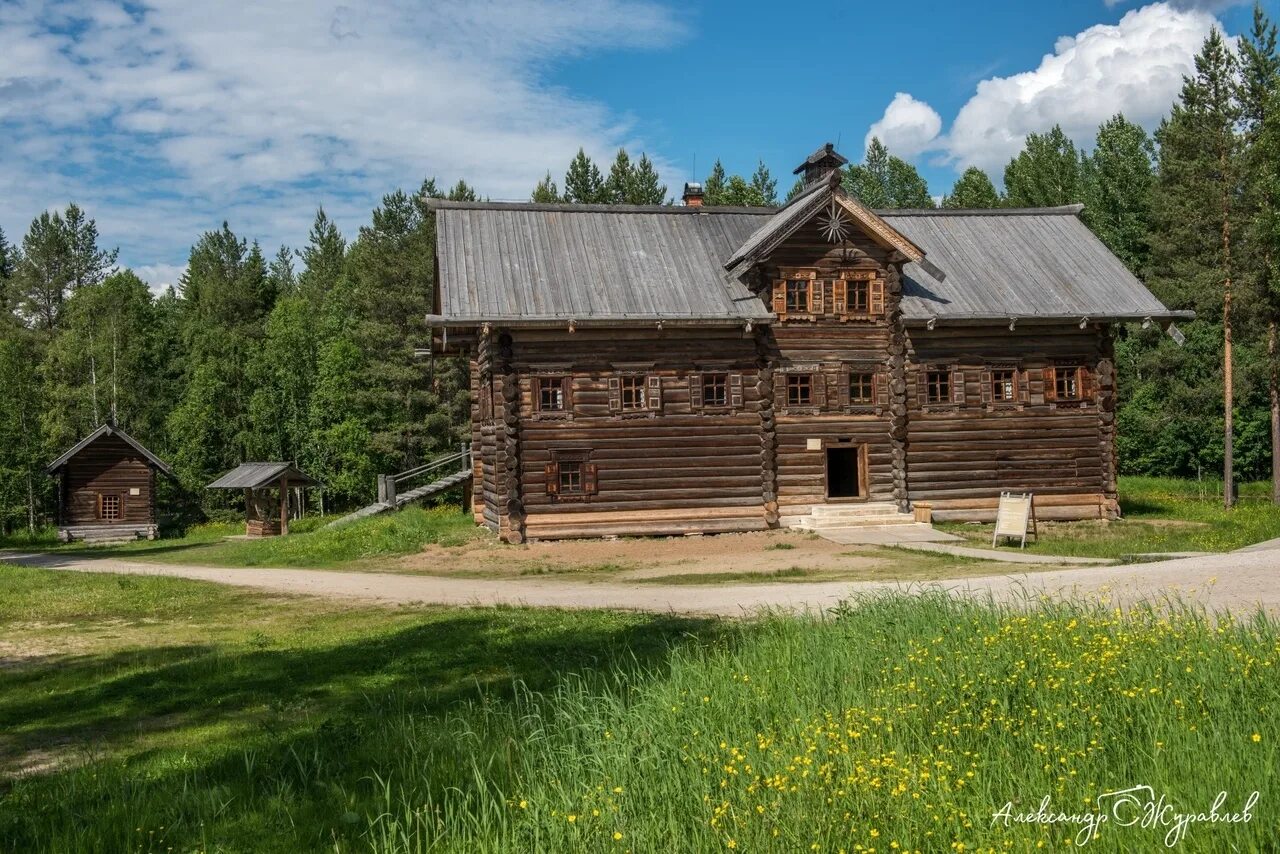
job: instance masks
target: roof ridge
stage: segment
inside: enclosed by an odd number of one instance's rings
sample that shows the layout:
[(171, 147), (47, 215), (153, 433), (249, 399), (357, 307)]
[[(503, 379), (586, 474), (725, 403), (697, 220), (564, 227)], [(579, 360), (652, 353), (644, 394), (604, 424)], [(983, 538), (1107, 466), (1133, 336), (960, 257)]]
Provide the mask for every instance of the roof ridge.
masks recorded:
[(645, 205), (610, 204), (544, 203), (507, 201), (484, 201), (468, 202), (437, 199), (427, 199), (427, 207), (432, 210), (518, 210), (539, 212), (600, 213), (634, 214), (647, 213), (665, 213), (690, 215), (709, 214), (738, 214), (771, 215), (779, 211), (780, 207), (715, 206)]
[(883, 217), (904, 216), (1068, 216), (1079, 216), (1086, 206), (1079, 203), (1065, 205), (1045, 207), (999, 208), (922, 208), (878, 209), (874, 212)]

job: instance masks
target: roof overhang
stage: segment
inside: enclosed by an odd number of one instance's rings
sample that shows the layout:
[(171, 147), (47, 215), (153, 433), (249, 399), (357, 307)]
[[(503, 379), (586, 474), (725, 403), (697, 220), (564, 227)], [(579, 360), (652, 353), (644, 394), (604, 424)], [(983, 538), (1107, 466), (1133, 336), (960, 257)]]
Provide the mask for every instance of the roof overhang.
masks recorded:
[(448, 317), (441, 315), (426, 315), (426, 324), (431, 327), (456, 328), (472, 328), (487, 325), (504, 328), (615, 328), (619, 327), (640, 328), (674, 328), (739, 327), (771, 324), (776, 318), (772, 313), (739, 317), (638, 317), (634, 316), (544, 317), (532, 316), (497, 318), (489, 317)]
[(47, 466), (46, 473), (52, 474), (64, 466), (74, 457), (99, 438), (106, 436), (114, 436), (122, 440), (145, 458), (155, 468), (170, 477), (174, 476), (172, 469), (139, 442), (117, 427), (107, 423), (100, 426)]
[(208, 485), (206, 489), (254, 489), (280, 487), (282, 483), (287, 488), (306, 486), (316, 486), (320, 483), (299, 470), (293, 463), (279, 462), (255, 462), (241, 464)]
[(1050, 325), (1075, 324), (1084, 327), (1094, 323), (1154, 323), (1164, 326), (1179, 320), (1191, 320), (1195, 318), (1195, 311), (1163, 311), (1140, 313), (1108, 313), (1088, 315), (1076, 314), (1009, 314), (1005, 315), (975, 314), (941, 314), (934, 316), (912, 316), (903, 318), (904, 325), (915, 328), (933, 328), (938, 325), (957, 326), (999, 325), (1007, 324), (1018, 325)]

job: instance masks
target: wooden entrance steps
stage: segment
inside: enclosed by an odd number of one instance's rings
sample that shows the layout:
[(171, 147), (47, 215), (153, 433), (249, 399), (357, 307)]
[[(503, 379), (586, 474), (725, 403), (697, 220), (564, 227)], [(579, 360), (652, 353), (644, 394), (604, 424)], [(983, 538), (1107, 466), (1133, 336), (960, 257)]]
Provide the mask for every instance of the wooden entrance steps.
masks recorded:
[(401, 508), (412, 502), (432, 497), (465, 482), (473, 476), (469, 469), (444, 476), (426, 485), (401, 493), (395, 494), (392, 501), (380, 501), (359, 509), (330, 523), (327, 527), (340, 526), (366, 517)]
[(854, 527), (873, 527), (916, 524), (913, 514), (900, 512), (897, 505), (891, 502), (867, 502), (854, 504), (825, 504), (812, 506), (808, 515), (801, 518), (796, 526), (801, 529), (818, 532), (831, 529), (840, 529)]

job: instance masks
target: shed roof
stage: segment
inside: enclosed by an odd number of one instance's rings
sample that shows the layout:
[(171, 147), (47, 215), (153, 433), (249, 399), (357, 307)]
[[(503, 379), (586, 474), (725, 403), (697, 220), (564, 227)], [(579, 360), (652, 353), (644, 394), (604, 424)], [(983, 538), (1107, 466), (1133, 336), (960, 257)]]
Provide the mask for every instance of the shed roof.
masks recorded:
[[(429, 319), (435, 324), (465, 326), (488, 321), (531, 325), (567, 322), (614, 324), (667, 321), (690, 324), (768, 322), (775, 316), (742, 280), (741, 274), (768, 253), (769, 247), (820, 211), (828, 196), (847, 198), (834, 180), (809, 187), (784, 208), (752, 208), (432, 202), (437, 214), (440, 314)], [(878, 220), (925, 256), (905, 264), (903, 311), (906, 322), (1030, 319), (1163, 320), (1192, 316), (1167, 310), (1079, 219), (1080, 205), (1045, 209), (939, 210), (876, 210)]]
[(47, 466), (46, 470), (50, 475), (64, 466), (74, 457), (80, 453), (92, 443), (105, 436), (113, 436), (122, 440), (145, 458), (149, 464), (168, 476), (172, 476), (173, 472), (170, 466), (161, 460), (148, 449), (121, 429), (109, 423), (104, 423)]
[(208, 485), (207, 489), (252, 489), (278, 486), (282, 478), (286, 478), (288, 487), (319, 485), (317, 481), (302, 472), (292, 462), (249, 462), (240, 465)]

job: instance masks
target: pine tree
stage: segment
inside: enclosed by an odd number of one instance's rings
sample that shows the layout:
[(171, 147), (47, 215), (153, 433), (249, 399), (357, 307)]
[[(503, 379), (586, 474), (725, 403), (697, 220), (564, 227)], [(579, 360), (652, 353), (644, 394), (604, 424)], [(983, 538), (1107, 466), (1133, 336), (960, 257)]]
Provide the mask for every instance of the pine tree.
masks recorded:
[(48, 490), (49, 479), (44, 477), (42, 470), (49, 457), (49, 447), (42, 441), (41, 416), (46, 407), (37, 373), (33, 368), (39, 361), (37, 335), (24, 328), (13, 326), (7, 328), (0, 327), (0, 388), (4, 389), (5, 406), (0, 406), (0, 448), (3, 452), (0, 462), (0, 533), (10, 533), (25, 526), (30, 536), (35, 534), (40, 506)]
[[(0, 280), (6, 280), (12, 277), (14, 270), (13, 249), (9, 244), (2, 227), (0, 229)], [(0, 303), (0, 309), (4, 305)]]
[(620, 148), (611, 167), (604, 186), (604, 201), (613, 204), (624, 204), (629, 203), (633, 193), (634, 174), (630, 159), (625, 149)]
[(1154, 179), (1154, 147), (1145, 130), (1118, 114), (1100, 126), (1093, 152), (1083, 160), (1084, 223), (1134, 272), (1141, 275), (1148, 266), (1151, 196)]
[(102, 281), (114, 264), (118, 252), (102, 250), (97, 246), (97, 228), (94, 220), (86, 218), (79, 207), (73, 204), (63, 213), (46, 211), (34, 219), (23, 241), (23, 246), (15, 276), (20, 312), (32, 323), (49, 333), (57, 326), (64, 303), (72, 289)]
[(776, 190), (777, 186), (777, 180), (772, 178), (766, 165), (760, 160), (757, 167), (750, 180), (751, 187), (756, 191), (764, 206), (776, 206), (778, 202)]
[(1255, 4), (1251, 32), (1239, 43), (1240, 77), (1238, 92), (1243, 130), (1242, 165), (1245, 182), (1242, 204), (1251, 224), (1244, 234), (1242, 261), (1251, 278), (1250, 290), (1255, 293), (1267, 326), (1266, 345), (1272, 468), (1272, 501), (1280, 505), (1280, 340), (1280, 279), (1277, 275), (1277, 262), (1280, 257), (1280, 244), (1277, 240), (1280, 215), (1280, 185), (1276, 181), (1280, 160), (1280, 94), (1280, 54), (1277, 49), (1277, 29), (1263, 11), (1260, 4)]
[(999, 195), (987, 174), (975, 165), (967, 168), (954, 185), (951, 194), (944, 197), (942, 204), (943, 208), (958, 209), (986, 209), (998, 207), (1001, 202)]
[(726, 204), (724, 197), (727, 185), (726, 171), (718, 158), (714, 164), (711, 172), (704, 183), (704, 206), (714, 206)]
[(869, 144), (863, 163), (847, 167), (843, 181), (844, 189), (865, 205), (873, 209), (906, 208), (933, 208), (934, 204), (926, 183), (915, 167), (903, 160), (891, 155), (878, 138), (873, 137)]
[(931, 209), (936, 206), (929, 192), (927, 184), (914, 166), (895, 156), (890, 156), (888, 166), (888, 185), (889, 207), (903, 209)]
[(459, 181), (451, 188), (446, 197), (449, 201), (468, 202), (473, 202), (478, 201), (478, 195), (474, 189), (463, 180), (459, 178)]
[(660, 178), (652, 162), (643, 152), (632, 172), (632, 189), (629, 203), (640, 205), (660, 205), (667, 202), (667, 187), (661, 183)]
[(347, 244), (336, 225), (320, 206), (317, 211), (309, 236), (308, 245), (298, 253), (304, 267), (298, 278), (298, 286), (301, 293), (315, 308), (319, 308), (329, 293), (336, 285), (344, 270), (346, 259)]
[(1047, 134), (1032, 133), (1028, 136), (1023, 150), (1006, 166), (1004, 178), (1007, 205), (1014, 207), (1040, 207), (1065, 205), (1082, 202), (1080, 156), (1075, 146), (1059, 126), (1055, 125)]
[(287, 246), (282, 245), (269, 265), (268, 274), (274, 284), (275, 291), (282, 295), (295, 293), (298, 287), (298, 280), (293, 266), (294, 254)]
[(758, 207), (766, 205), (766, 200), (759, 189), (740, 175), (735, 174), (730, 177), (721, 195), (720, 204), (728, 206), (749, 207)]
[(889, 152), (877, 137), (873, 137), (868, 146), (863, 163), (848, 165), (843, 181), (845, 190), (864, 205), (873, 209), (882, 209), (890, 206), (889, 187)]
[(788, 192), (785, 198), (784, 203), (788, 204), (805, 190), (805, 183), (803, 178), (798, 178)]
[(548, 171), (545, 176), (535, 187), (531, 196), (531, 201), (537, 203), (558, 203), (562, 201), (558, 188), (549, 171)]
[(1235, 129), (1241, 116), (1235, 95), (1236, 61), (1220, 32), (1213, 30), (1195, 60), (1195, 75), (1185, 78), (1179, 100), (1155, 134), (1159, 149), (1159, 172), (1152, 197), (1152, 274), (1147, 281), (1171, 308), (1195, 308), (1203, 320), (1219, 319), (1222, 325), (1224, 502), (1229, 507), (1234, 505), (1232, 303), (1234, 278), (1232, 234), (1238, 185), (1238, 143)]
[(571, 162), (565, 177), (565, 200), (576, 204), (591, 204), (606, 201), (604, 181), (598, 168), (581, 147)]

